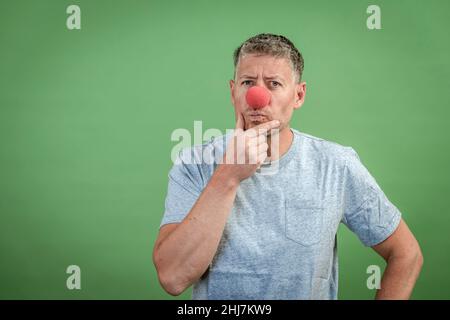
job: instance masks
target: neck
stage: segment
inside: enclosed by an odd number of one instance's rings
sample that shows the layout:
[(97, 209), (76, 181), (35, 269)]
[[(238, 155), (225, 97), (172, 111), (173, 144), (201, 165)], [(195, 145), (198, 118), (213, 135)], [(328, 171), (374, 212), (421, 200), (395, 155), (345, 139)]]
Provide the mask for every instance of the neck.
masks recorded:
[[(272, 136), (268, 136), (267, 141), (269, 147), (268, 151), (268, 155), (271, 161), (277, 160), (283, 156), (289, 149), (292, 143), (293, 139), (293, 133), (288, 125), (279, 131), (276, 135)], [(278, 153), (276, 150), (278, 147)], [(274, 148), (274, 150), (271, 149)]]

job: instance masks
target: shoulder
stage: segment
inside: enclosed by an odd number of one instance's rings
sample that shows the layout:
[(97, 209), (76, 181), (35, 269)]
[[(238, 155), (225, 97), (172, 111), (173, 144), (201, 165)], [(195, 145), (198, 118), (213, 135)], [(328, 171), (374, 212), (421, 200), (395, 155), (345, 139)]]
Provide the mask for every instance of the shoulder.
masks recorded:
[(179, 152), (172, 155), (173, 165), (169, 173), (169, 177), (173, 180), (188, 180), (198, 185), (200, 189), (206, 185), (213, 173), (218, 162), (222, 159), (226, 144), (230, 135), (222, 135), (209, 139), (211, 140), (198, 144), (182, 148)]
[(230, 134), (214, 137), (202, 143), (186, 147), (180, 150), (174, 162), (175, 165), (195, 165), (199, 166), (206, 165), (210, 165), (214, 163), (217, 158), (224, 153)]
[(359, 159), (357, 154), (355, 150), (350, 146), (345, 145), (329, 140), (311, 135), (312, 134), (305, 133), (295, 129), (292, 129), (297, 138), (300, 138), (303, 151), (308, 153), (312, 155), (316, 158), (327, 160), (331, 160), (339, 162), (343, 165), (355, 158)]

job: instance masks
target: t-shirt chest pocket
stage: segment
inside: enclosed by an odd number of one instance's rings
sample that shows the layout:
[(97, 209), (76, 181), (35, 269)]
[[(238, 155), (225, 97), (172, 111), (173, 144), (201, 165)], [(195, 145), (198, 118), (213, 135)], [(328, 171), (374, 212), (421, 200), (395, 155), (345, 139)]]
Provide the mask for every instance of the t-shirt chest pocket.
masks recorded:
[(285, 234), (287, 238), (295, 242), (304, 246), (311, 246), (320, 243), (322, 237), (323, 221), (323, 212), (324, 210), (320, 203), (302, 203), (298, 201), (285, 200)]

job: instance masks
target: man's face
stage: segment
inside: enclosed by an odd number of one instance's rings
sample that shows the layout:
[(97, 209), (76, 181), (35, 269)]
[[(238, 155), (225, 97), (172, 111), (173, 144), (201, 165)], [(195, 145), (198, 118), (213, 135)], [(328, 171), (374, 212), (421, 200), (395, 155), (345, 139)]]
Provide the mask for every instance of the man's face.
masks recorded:
[[(273, 120), (280, 120), (280, 132), (285, 128), (289, 128), (289, 123), (294, 109), (300, 108), (304, 101), (306, 86), (306, 82), (297, 83), (290, 61), (286, 58), (281, 58), (265, 55), (259, 56), (255, 54), (251, 54), (241, 57), (237, 66), (234, 80), (230, 80), (231, 98), (234, 106), (237, 120), (238, 112), (243, 115), (245, 122), (245, 129), (251, 128), (259, 124)], [(254, 85), (265, 87), (271, 93), (271, 99), (269, 105), (259, 109), (251, 108), (247, 103), (245, 97), (247, 90)]]

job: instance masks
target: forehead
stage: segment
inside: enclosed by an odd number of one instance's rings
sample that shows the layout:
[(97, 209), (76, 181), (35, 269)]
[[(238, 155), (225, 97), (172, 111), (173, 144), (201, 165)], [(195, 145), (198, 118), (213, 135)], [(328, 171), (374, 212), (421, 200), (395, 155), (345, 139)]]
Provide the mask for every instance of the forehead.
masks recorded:
[(236, 68), (236, 72), (237, 76), (243, 75), (243, 74), (256, 76), (262, 72), (266, 76), (273, 76), (278, 75), (290, 80), (293, 76), (293, 72), (290, 60), (288, 58), (280, 57), (275, 57), (267, 55), (248, 54), (241, 57), (238, 64)]

